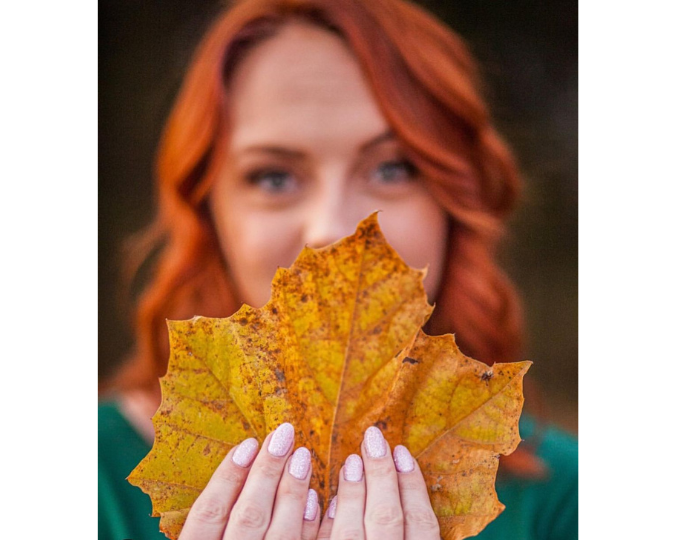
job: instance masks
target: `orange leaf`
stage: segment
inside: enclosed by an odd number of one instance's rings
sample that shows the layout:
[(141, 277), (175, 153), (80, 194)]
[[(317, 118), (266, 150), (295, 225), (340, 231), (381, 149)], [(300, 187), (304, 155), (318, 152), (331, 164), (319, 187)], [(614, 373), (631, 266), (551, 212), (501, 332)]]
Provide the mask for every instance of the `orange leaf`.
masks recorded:
[(496, 364), (491, 368), (460, 353), (452, 335), (429, 337), (420, 330), (434, 309), (428, 304), (422, 282), (425, 271), (410, 269), (386, 242), (374, 214), (360, 223), (355, 234), (321, 250), (305, 248), (289, 269), (279, 268), (273, 280), (271, 301), (258, 310), (246, 305), (226, 319), (196, 317), (188, 321), (169, 321), (171, 352), (167, 374), (161, 379), (162, 404), (153, 418), (156, 434), (153, 448), (128, 478), (152, 497), (154, 515), (161, 515), (161, 530), (172, 539), (177, 538), (191, 506), (229, 449), (251, 435), (260, 441), (282, 422), (291, 422), (296, 429), (296, 443), (313, 450), (313, 477), (311, 483), (325, 503), (335, 493), (339, 468), (350, 453), (359, 453), (363, 431), (372, 424), (380, 427), (391, 446), (403, 443), (419, 461), (444, 538), (456, 540), (477, 534), (504, 509), (493, 489), (500, 455), (511, 453), (519, 443), (518, 422), (523, 402), (522, 379), (531, 362)]

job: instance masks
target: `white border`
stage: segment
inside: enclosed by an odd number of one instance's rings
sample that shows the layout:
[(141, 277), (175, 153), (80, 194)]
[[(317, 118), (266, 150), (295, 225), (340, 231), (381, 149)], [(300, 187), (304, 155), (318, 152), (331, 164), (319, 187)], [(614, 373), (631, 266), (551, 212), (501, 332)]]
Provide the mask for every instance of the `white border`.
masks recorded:
[(672, 338), (676, 329), (676, 275), (674, 139), (676, 86), (673, 67), (676, 48), (673, 11), (669, 3), (653, 1), (639, 3), (619, 2), (580, 3), (580, 411), (581, 538), (664, 538), (673, 532), (672, 517), (676, 479), (672, 453), (675, 422), (676, 356)]
[(97, 3), (83, 0), (76, 2), (5, 2), (0, 5), (0, 157), (0, 243), (2, 247), (0, 284), (1, 426), (0, 462), (3, 466), (3, 491), (6, 501), (2, 530), (5, 538), (95, 538), (97, 515), (96, 497), (97, 281)]

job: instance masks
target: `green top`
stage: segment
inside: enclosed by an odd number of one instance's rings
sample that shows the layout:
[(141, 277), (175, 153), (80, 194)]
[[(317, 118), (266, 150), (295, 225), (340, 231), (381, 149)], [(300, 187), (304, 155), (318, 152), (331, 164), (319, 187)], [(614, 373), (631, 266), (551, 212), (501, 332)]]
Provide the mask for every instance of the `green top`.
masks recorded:
[[(550, 473), (548, 479), (537, 481), (516, 479), (498, 476), (496, 487), (499, 499), (507, 508), (477, 536), (481, 540), (574, 540), (578, 538), (578, 508), (577, 443), (574, 438), (550, 427), (545, 432), (537, 453), (549, 467)], [(139, 489), (126, 482), (126, 477), (150, 450), (150, 446), (124, 418), (115, 403), (102, 403), (99, 407), (99, 457), (98, 486), (99, 540), (167, 540), (159, 530), (159, 518), (150, 517), (152, 509), (150, 498)], [(527, 440), (533, 429), (533, 423), (524, 418), (520, 425), (522, 439)]]

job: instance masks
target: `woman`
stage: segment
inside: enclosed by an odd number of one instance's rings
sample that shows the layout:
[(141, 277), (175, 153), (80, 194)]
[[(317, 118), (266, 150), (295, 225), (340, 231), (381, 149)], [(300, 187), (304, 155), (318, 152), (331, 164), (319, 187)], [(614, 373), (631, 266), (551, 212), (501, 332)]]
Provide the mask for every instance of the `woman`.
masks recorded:
[[(163, 374), (168, 356), (165, 319), (231, 315), (244, 302), (259, 308), (267, 301), (275, 268), (291, 264), (303, 246), (320, 247), (352, 233), (358, 221), (377, 209), (385, 237), (411, 267), (430, 266), (424, 286), (436, 308), (426, 330), (434, 334), (454, 332), (463, 352), (486, 362), (518, 360), (522, 329), (518, 298), (493, 259), (494, 248), (520, 186), (512, 158), (494, 131), (478, 92), (475, 65), (458, 38), (422, 10), (400, 0), (244, 0), (218, 19), (197, 52), (166, 127), (158, 158), (159, 213), (150, 235), (164, 244), (153, 281), (140, 301), (137, 316), (137, 356), (116, 381), (119, 399), (101, 408), (101, 449), (124, 442), (130, 455), (100, 451), (100, 538), (150, 538), (149, 500), (122, 480), (148, 451), (153, 435), (150, 419), (160, 401), (157, 378)], [(348, 530), (367, 538), (433, 538), (439, 535), (419, 469), (404, 448), (390, 449), (377, 430), (367, 432), (361, 454), (346, 464), (335, 511), (324, 517), (305, 498), (309, 481), (302, 450), (293, 451), (293, 428), (285, 425), (260, 445), (245, 441), (228, 455), (190, 514), (181, 538), (243, 538), (314, 537), (338, 538)], [(512, 469), (521, 476), (500, 478), (497, 494), (508, 509), (479, 538), (576, 538), (577, 501), (574, 444), (556, 432), (547, 433), (537, 455), (527, 454)]]

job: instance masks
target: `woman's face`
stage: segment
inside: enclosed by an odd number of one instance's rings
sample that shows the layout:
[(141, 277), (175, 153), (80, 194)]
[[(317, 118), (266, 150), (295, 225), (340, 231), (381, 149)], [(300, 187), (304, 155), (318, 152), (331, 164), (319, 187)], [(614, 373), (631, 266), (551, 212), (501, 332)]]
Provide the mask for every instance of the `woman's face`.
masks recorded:
[(435, 299), (441, 279), (447, 234), (447, 217), (408, 162), (375, 101), (355, 59), (339, 37), (310, 24), (292, 23), (282, 28), (278, 34), (252, 49), (236, 68), (229, 87), (229, 113), (231, 129), (227, 160), (213, 188), (210, 203), (220, 243), (241, 301), (259, 308), (269, 300), (271, 281), (278, 266), (290, 266), (304, 246), (323, 247), (353, 233), (359, 221), (379, 209), (379, 223), (389, 243), (411, 267), (422, 268), (429, 265), (425, 285), (430, 301)]

